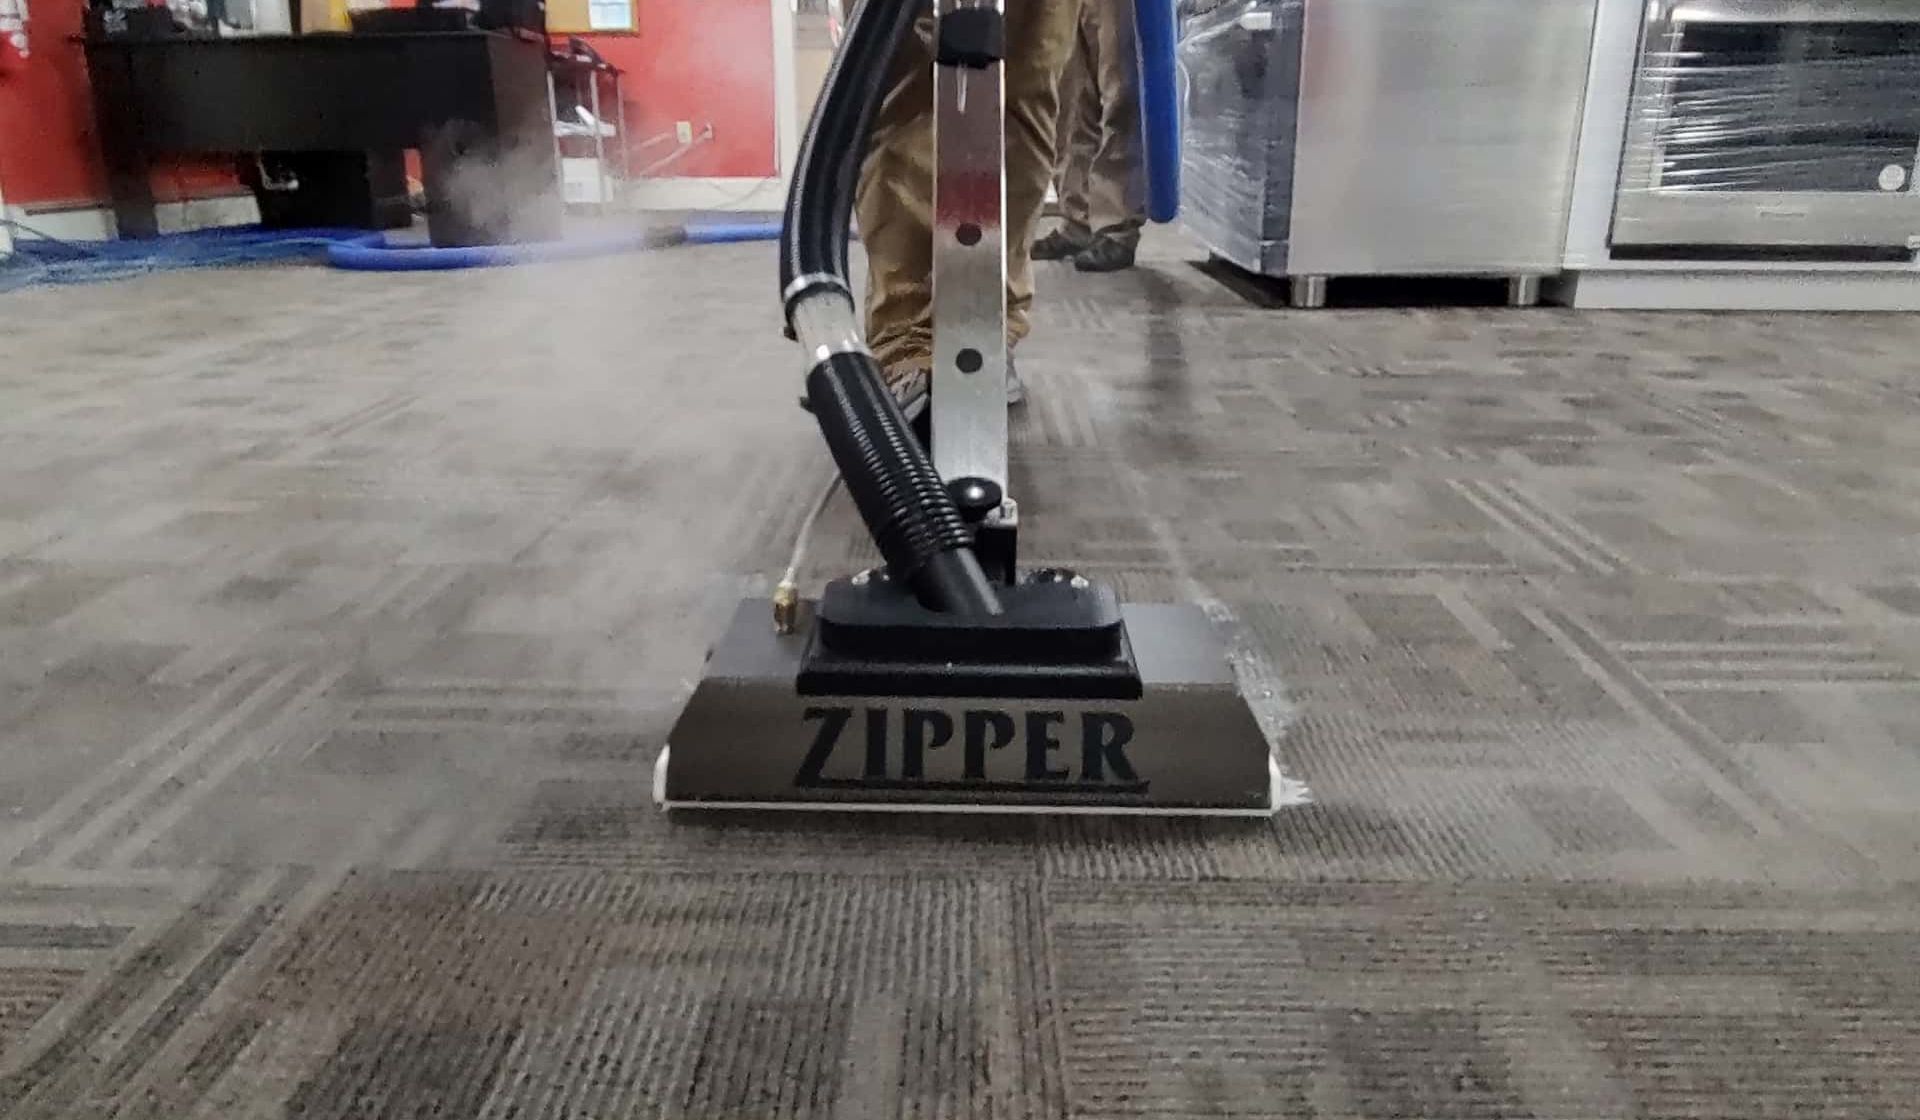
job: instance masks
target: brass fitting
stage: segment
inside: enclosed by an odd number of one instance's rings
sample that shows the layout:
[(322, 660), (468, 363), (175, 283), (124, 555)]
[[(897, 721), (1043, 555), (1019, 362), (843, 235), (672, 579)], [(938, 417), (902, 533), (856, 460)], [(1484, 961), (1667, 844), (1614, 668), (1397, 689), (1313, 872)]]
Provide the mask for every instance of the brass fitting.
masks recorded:
[(799, 598), (795, 584), (783, 582), (776, 586), (773, 596), (774, 625), (776, 633), (784, 635), (793, 633), (796, 628), (799, 604)]

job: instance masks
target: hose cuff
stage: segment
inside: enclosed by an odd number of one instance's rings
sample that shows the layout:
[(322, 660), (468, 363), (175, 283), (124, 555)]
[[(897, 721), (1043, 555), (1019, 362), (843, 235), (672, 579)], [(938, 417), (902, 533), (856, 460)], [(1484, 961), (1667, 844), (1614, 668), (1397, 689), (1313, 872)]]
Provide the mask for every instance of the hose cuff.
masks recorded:
[(783, 310), (790, 332), (797, 332), (799, 328), (794, 319), (796, 309), (803, 301), (833, 294), (844, 296), (850, 307), (853, 301), (853, 294), (846, 280), (841, 277), (825, 272), (809, 272), (797, 276), (785, 286), (781, 294)]

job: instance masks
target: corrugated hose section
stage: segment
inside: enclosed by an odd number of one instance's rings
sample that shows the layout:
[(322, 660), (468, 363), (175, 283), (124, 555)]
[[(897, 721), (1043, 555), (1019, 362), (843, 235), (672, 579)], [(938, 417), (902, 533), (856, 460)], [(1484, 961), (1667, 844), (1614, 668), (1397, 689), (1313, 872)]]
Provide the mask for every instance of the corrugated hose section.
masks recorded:
[(944, 564), (938, 580), (920, 579), (940, 553), (971, 550), (971, 534), (899, 407), (885, 385), (875, 360), (866, 353), (841, 353), (816, 365), (807, 377), (807, 394), (833, 457), (845, 477), (847, 488), (891, 571), (913, 583), (934, 609), (974, 613), (999, 614), (998, 600), (983, 574), (977, 579), (952, 579)]

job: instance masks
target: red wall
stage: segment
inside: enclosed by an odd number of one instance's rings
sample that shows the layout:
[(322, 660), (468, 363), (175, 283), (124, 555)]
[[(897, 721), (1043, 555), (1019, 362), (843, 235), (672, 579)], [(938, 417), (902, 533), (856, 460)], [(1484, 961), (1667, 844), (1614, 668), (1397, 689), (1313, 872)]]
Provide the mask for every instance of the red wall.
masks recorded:
[[(663, 177), (769, 177), (778, 173), (771, 10), (768, 0), (637, 0), (636, 34), (583, 36), (608, 62), (623, 69), (629, 131), (637, 142), (674, 130), (676, 121), (689, 121), (696, 135), (710, 122), (715, 135), (661, 172)], [(636, 169), (675, 150), (671, 139), (635, 156)]]
[[(585, 36), (608, 61), (624, 69), (629, 129), (639, 140), (674, 128), (675, 121), (690, 120), (696, 133), (710, 122), (716, 135), (660, 174), (665, 175), (766, 177), (777, 173), (771, 15), (768, 0), (635, 0), (638, 11), (636, 34)], [(0, 71), (0, 189), (9, 205), (84, 205), (105, 199), (104, 179), (97, 152), (83, 60), (79, 47), (68, 39), (81, 31), (82, 0), (30, 0), (31, 57), (18, 67)], [(220, 165), (195, 164), (156, 174), (155, 193), (161, 199), (220, 193), (234, 185)], [(637, 167), (674, 149), (670, 141), (636, 157)]]
[[(86, 203), (105, 198), (104, 175), (97, 156), (84, 62), (79, 46), (68, 39), (81, 31), (82, 0), (38, 0), (29, 4), (30, 58), (10, 69), (0, 70), (0, 189), (9, 205)], [(223, 166), (194, 161), (155, 175), (155, 196), (164, 200), (231, 190), (235, 183)]]
[(79, 33), (81, 8), (78, 1), (41, 0), (30, 4), (31, 57), (0, 73), (0, 186), (10, 204), (96, 197), (100, 192), (100, 176), (94, 161), (75, 158), (78, 137), (91, 135), (90, 107), (75, 91), (85, 88), (84, 66), (78, 48), (66, 42), (67, 36)]

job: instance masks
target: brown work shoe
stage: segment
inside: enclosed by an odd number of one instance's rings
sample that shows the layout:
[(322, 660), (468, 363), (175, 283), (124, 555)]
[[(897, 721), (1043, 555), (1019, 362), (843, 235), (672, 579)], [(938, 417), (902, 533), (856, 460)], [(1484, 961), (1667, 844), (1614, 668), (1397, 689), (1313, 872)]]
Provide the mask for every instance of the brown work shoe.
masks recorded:
[(1133, 245), (1109, 236), (1096, 236), (1091, 244), (1073, 257), (1075, 267), (1078, 271), (1096, 273), (1118, 271), (1134, 267), (1137, 249)]
[[(913, 403), (930, 392), (930, 372), (915, 366), (886, 371), (885, 377), (889, 387), (902, 408), (910, 410)], [(1026, 396), (1026, 387), (1018, 372), (1013, 356), (1009, 353), (1006, 371), (1006, 399), (1009, 406), (1023, 403)]]
[(889, 390), (904, 410), (915, 401), (928, 393), (930, 384), (930, 370), (909, 365), (886, 370), (883, 376)]
[(1063, 226), (1037, 240), (1032, 247), (1030, 258), (1037, 261), (1065, 260), (1072, 258), (1089, 247), (1092, 239), (1090, 234), (1083, 231), (1076, 231), (1072, 226)]
[[(904, 366), (883, 371), (882, 378), (888, 389), (903, 409), (909, 409), (915, 401), (925, 396), (929, 392), (930, 374), (927, 369), (910, 366)], [(804, 411), (813, 412), (812, 403), (804, 393), (798, 397), (798, 404)]]

